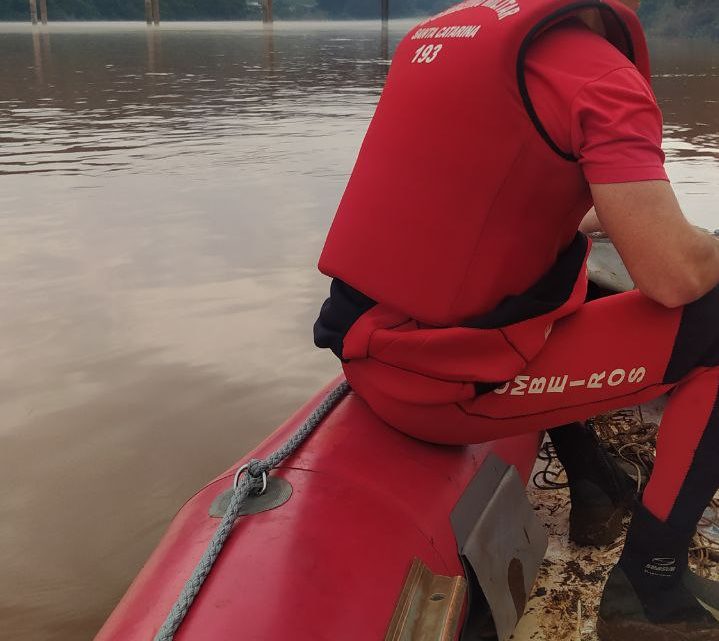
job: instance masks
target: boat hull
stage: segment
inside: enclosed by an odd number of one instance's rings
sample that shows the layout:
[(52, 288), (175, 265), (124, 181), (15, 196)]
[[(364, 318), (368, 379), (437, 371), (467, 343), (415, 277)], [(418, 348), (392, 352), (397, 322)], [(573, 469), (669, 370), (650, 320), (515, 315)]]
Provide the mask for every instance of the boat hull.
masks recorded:
[[(289, 500), (275, 509), (239, 518), (217, 562), (175, 638), (179, 641), (277, 641), (291, 638), (295, 641), (365, 641), (384, 638), (413, 558), (420, 558), (433, 573), (452, 576), (464, 574), (449, 514), (490, 452), (517, 468), (526, 483), (534, 463), (540, 435), (534, 434), (468, 447), (434, 445), (414, 440), (387, 426), (351, 391), (333, 410), (303, 446), (271, 475), (285, 479), (293, 488)], [(235, 467), (210, 482), (181, 508), (159, 545), (97, 636), (96, 641), (146, 641), (155, 635), (220, 522), (209, 515), (214, 500), (231, 486)], [(278, 447), (318, 405), (337, 381), (323, 390), (238, 464), (265, 456)]]

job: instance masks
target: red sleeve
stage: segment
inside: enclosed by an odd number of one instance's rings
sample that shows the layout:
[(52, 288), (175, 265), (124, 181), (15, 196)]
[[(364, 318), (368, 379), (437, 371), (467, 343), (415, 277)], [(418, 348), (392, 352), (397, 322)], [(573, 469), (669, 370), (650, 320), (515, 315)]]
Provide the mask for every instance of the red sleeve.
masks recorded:
[(662, 117), (649, 84), (631, 62), (604, 38), (592, 32), (580, 23), (573, 21), (555, 27), (544, 34), (532, 45), (525, 63), (528, 88), (540, 120), (550, 136), (560, 147), (578, 158), (588, 183), (611, 183), (650, 180), (667, 180), (662, 149)]
[(583, 86), (572, 102), (571, 109), (571, 142), (574, 155), (578, 158), (588, 183), (612, 183), (654, 180), (668, 180), (664, 165), (664, 154), (661, 149), (662, 137), (662, 116), (650, 87), (646, 81), (636, 69), (632, 67), (615, 70)]

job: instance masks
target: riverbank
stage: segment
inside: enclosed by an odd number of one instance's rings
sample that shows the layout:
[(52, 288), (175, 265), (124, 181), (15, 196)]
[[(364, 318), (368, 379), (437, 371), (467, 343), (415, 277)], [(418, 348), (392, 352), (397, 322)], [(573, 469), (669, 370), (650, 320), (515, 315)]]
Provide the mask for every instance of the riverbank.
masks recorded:
[[(640, 15), (648, 31), (656, 36), (719, 38), (719, 5), (713, 0), (642, 0)], [(262, 0), (160, 0), (160, 16), (163, 21), (253, 21), (262, 19)], [(275, 18), (281, 20), (365, 20), (378, 19), (380, 15), (379, 3), (368, 3), (363, 0), (273, 0), (272, 9)], [(144, 4), (139, 0), (132, 2), (121, 2), (117, 0), (60, 0), (49, 7), (48, 19), (52, 22), (75, 21), (144, 21)], [(433, 14), (455, 4), (456, 0), (389, 0), (390, 16), (395, 19), (407, 18), (416, 19)], [(30, 20), (27, 4), (16, 0), (0, 0), (0, 21), (14, 21), (25, 22)]]

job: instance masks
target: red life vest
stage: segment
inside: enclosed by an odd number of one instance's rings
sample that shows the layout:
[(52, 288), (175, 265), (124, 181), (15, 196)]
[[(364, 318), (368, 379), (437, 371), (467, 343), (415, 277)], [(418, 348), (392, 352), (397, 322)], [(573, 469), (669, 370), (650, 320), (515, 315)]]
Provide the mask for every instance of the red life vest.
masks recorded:
[[(363, 315), (343, 337), (342, 359), (373, 358), (394, 369), (428, 376), (435, 380), (462, 382), (464, 399), (468, 381), (504, 381), (514, 376), (543, 346), (553, 321), (576, 310), (583, 303), (586, 290), (586, 239), (577, 233), (578, 224), (592, 204), (588, 185), (573, 154), (559, 148), (540, 123), (525, 82), (524, 61), (529, 46), (543, 31), (585, 9), (594, 9), (602, 16), (606, 38), (632, 61), (645, 77), (649, 78), (648, 52), (643, 31), (635, 13), (616, 0), (466, 0), (414, 27), (398, 46), (381, 97), (319, 260), (320, 271), (340, 280), (378, 304)], [(540, 283), (537, 299), (541, 299), (554, 277), (551, 271), (571, 279), (559, 287), (565, 298), (547, 309), (535, 305), (536, 313), (513, 309), (513, 302)], [(506, 324), (497, 310), (509, 307)], [(457, 401), (455, 390), (442, 398)]]

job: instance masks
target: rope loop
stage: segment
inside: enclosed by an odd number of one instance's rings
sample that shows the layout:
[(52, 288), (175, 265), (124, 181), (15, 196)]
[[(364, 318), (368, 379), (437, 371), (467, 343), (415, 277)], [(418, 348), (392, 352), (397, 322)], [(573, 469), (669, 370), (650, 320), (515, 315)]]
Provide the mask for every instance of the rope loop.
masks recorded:
[(266, 474), (270, 469), (266, 462), (262, 460), (258, 459), (251, 459), (247, 466), (248, 472), (252, 477), (259, 478)]
[[(263, 470), (261, 465), (255, 465), (256, 468), (259, 468), (259, 474), (254, 474), (252, 468), (253, 464), (262, 463), (255, 459), (246, 464), (242, 465), (237, 471), (234, 477), (233, 484), (233, 488), (236, 492), (239, 487), (243, 473), (247, 471), (246, 482), (248, 486), (248, 491), (257, 495), (262, 495), (267, 490), (268, 482), (267, 471)], [(261, 483), (261, 489), (257, 490)]]

